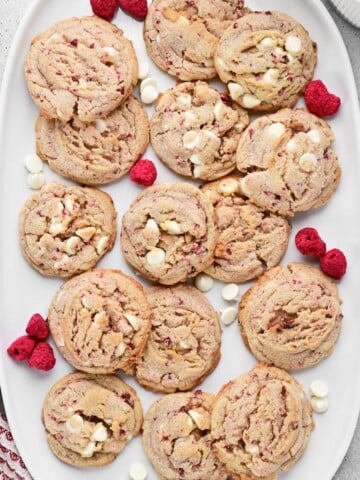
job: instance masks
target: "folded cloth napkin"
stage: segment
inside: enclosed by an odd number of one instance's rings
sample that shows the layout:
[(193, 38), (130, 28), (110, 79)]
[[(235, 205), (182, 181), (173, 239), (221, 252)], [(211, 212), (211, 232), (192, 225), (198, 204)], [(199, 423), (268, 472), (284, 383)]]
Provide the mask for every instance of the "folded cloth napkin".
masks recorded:
[(11, 432), (10, 432), (8, 423), (5, 415), (0, 414), (0, 480), (31, 480), (30, 475), (15, 446)]

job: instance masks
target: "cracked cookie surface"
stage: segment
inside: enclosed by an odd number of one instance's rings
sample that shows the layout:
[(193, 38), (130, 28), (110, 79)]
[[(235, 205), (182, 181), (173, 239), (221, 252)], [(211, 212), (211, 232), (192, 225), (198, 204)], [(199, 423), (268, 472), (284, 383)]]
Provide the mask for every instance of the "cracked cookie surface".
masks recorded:
[(242, 283), (257, 277), (267, 270), (277, 265), (286, 251), (291, 230), (291, 226), (287, 219), (279, 215), (273, 214), (263, 210), (248, 201), (241, 191), (241, 176), (231, 175), (220, 180), (202, 185), (202, 191), (213, 204), (216, 215), (216, 228), (218, 232), (218, 238), (215, 250), (213, 264), (204, 271), (209, 275), (221, 281), (235, 283)]
[(37, 270), (44, 275), (51, 276), (69, 277), (84, 272), (95, 266), (102, 256), (113, 247), (116, 235), (117, 226), (116, 222), (117, 216), (111, 197), (107, 194), (97, 189), (74, 186), (67, 186), (53, 182), (47, 184), (37, 193), (28, 199), (23, 206), (20, 215), (19, 227), (20, 233), (20, 245), (25, 259)]
[(147, 412), (144, 419), (142, 440), (144, 449), (161, 480), (203, 480), (207, 478), (214, 480), (227, 480), (228, 476), (223, 466), (214, 456), (211, 450), (211, 439), (210, 435), (211, 423), (210, 414), (214, 395), (197, 390), (193, 393), (176, 393), (163, 396), (153, 403)]
[(153, 391), (171, 393), (180, 390), (190, 390), (203, 381), (206, 376), (213, 371), (220, 359), (220, 349), (221, 333), (217, 313), (204, 295), (195, 288), (188, 285), (178, 285), (174, 287), (155, 287), (144, 290), (152, 313), (152, 327), (148, 342), (136, 366), (136, 376), (139, 383)]
[(232, 23), (220, 40), (215, 55), (215, 66), (221, 80), (228, 85), (231, 97), (243, 107), (256, 111), (275, 111), (281, 108), (294, 106), (297, 100), (301, 96), (312, 77), (317, 61), (316, 45), (312, 42), (307, 31), (294, 19), (283, 13), (275, 11), (250, 13)]
[(152, 145), (159, 158), (170, 168), (177, 173), (185, 176), (207, 180), (213, 180), (221, 177), (231, 172), (236, 166), (236, 150), (241, 134), (249, 123), (249, 117), (247, 112), (216, 90), (204, 82), (186, 82), (168, 90), (163, 94), (156, 106), (156, 111), (151, 120), (150, 128)]
[(42, 115), (39, 116), (35, 128), (37, 153), (54, 171), (67, 178), (84, 185), (98, 185), (108, 183), (124, 176), (142, 155), (146, 149), (149, 141), (149, 124), (146, 112), (138, 100), (131, 96), (121, 105), (106, 117), (91, 123), (82, 122), (78, 117), (74, 117), (70, 122), (65, 122), (55, 119), (48, 119)]
[(49, 391), (44, 401), (42, 413), (42, 418), (50, 448), (57, 457), (64, 462), (77, 467), (99, 467), (112, 462), (125, 446), (140, 430), (142, 423), (142, 409), (140, 401), (134, 389), (114, 375), (93, 375), (85, 373), (77, 372), (62, 377)]
[(292, 216), (297, 212), (304, 211), (322, 206), (329, 201), (340, 180), (341, 172), (337, 156), (331, 147), (334, 137), (330, 126), (323, 120), (301, 109), (294, 110), (284, 109), (276, 113), (260, 117), (252, 122), (241, 137), (237, 151), (237, 168), (244, 177), (241, 181), (241, 187), (244, 194), (254, 203), (264, 209), (286, 216)]
[(220, 37), (232, 21), (242, 16), (246, 11), (243, 0), (191, 0), (153, 0), (149, 8), (144, 27), (144, 40), (149, 55), (160, 68), (170, 74), (182, 80), (203, 80), (212, 78), (216, 76), (213, 57)]
[(127, 372), (131, 370), (135, 362), (145, 346), (150, 330), (150, 309), (142, 286), (133, 279), (116, 270), (99, 269), (84, 273), (66, 281), (53, 298), (48, 314), (48, 320), (50, 329), (55, 342), (60, 352), (67, 361), (77, 369), (90, 373), (111, 373), (121, 369)]
[(280, 470), (288, 471), (303, 453), (307, 445), (313, 425), (310, 404), (301, 385), (293, 378), (283, 370), (261, 364), (225, 385), (218, 394), (213, 405), (211, 417), (213, 450), (217, 458), (224, 463), (230, 474), (255, 476), (255, 478), (270, 477)]
[(287, 370), (295, 370), (308, 367), (316, 364), (331, 354), (339, 336), (342, 322), (341, 302), (336, 285), (318, 269), (305, 264), (297, 263), (291, 263), (285, 267), (275, 267), (259, 278), (255, 285), (244, 294), (239, 305), (239, 324), (244, 341), (246, 345), (258, 360), (273, 364)]
[(163, 183), (148, 188), (137, 196), (123, 217), (121, 235), (121, 246), (125, 258), (135, 270), (148, 279), (167, 285), (172, 285), (192, 277), (209, 266), (212, 261), (216, 240), (216, 235), (214, 221), (214, 211), (211, 203), (203, 193), (196, 187), (190, 184), (182, 183)]
[(25, 77), (31, 97), (43, 115), (48, 118), (57, 118), (65, 122), (77, 115), (81, 121), (89, 122), (106, 116), (129, 96), (137, 82), (138, 68), (135, 51), (131, 42), (123, 36), (123, 32), (114, 25), (98, 17), (74, 17), (61, 21), (39, 35), (33, 40), (25, 61)]

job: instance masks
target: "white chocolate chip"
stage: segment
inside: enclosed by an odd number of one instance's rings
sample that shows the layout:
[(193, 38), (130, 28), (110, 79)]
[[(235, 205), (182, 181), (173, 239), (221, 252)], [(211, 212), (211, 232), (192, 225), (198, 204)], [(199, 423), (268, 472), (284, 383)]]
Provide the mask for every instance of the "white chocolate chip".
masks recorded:
[(197, 118), (196, 114), (194, 112), (190, 111), (185, 111), (184, 114), (184, 126), (187, 128), (193, 126)]
[(102, 236), (97, 243), (96, 248), (96, 250), (99, 255), (103, 254), (107, 247), (109, 243), (109, 237), (107, 236)]
[(88, 443), (88, 444), (84, 450), (80, 452), (80, 455), (84, 458), (91, 458), (95, 451), (96, 443), (92, 441)]
[(296, 152), (298, 146), (295, 140), (290, 140), (287, 144), (285, 148), (287, 153), (292, 153)]
[(190, 158), (190, 162), (194, 164), (195, 165), (202, 165), (202, 162), (200, 156), (197, 154), (192, 154)]
[(121, 357), (124, 353), (126, 349), (126, 347), (125, 343), (121, 342), (122, 343), (119, 343), (116, 349), (115, 354), (117, 357)]
[(251, 454), (252, 455), (258, 455), (259, 453), (259, 447), (256, 445), (249, 445), (247, 446), (246, 447), (246, 452)]
[(56, 221), (53, 217), (49, 228), (49, 232), (50, 234), (55, 236), (65, 232), (66, 230), (66, 225), (60, 222), (56, 222)]
[(290, 53), (294, 55), (299, 54), (302, 48), (302, 44), (301, 39), (295, 36), (290, 36), (286, 37), (285, 46), (286, 50)]
[(284, 124), (279, 122), (277, 122), (270, 125), (267, 130), (268, 134), (275, 138), (280, 138), (284, 133), (286, 129)]
[(71, 433), (75, 433), (75, 434), (80, 432), (83, 426), (84, 422), (82, 417), (78, 414), (74, 414), (67, 420), (65, 425), (67, 430)]
[(157, 224), (154, 219), (150, 218), (149, 218), (145, 226), (145, 230), (146, 230), (152, 233), (159, 233), (159, 229)]
[(323, 398), (328, 396), (328, 387), (326, 383), (324, 381), (320, 380), (314, 380), (310, 385), (310, 391), (311, 395), (319, 398)]
[(260, 45), (264, 47), (274, 47), (276, 44), (276, 40), (273, 39), (269, 37), (264, 37), (260, 42), (259, 46)]
[(101, 329), (105, 328), (108, 324), (107, 316), (105, 311), (101, 311), (101, 312), (96, 313), (94, 317), (94, 325), (99, 328)]
[(310, 153), (305, 153), (300, 157), (299, 162), (300, 169), (306, 172), (310, 172), (314, 170), (316, 166), (317, 162), (316, 156), (314, 154)]
[(138, 79), (143, 80), (148, 76), (149, 72), (149, 64), (145, 62), (141, 62), (140, 64), (139, 62), (138, 75)]
[(107, 430), (103, 424), (101, 423), (97, 423), (95, 430), (91, 436), (90, 438), (92, 441), (99, 442), (104, 442), (108, 437)]
[(157, 84), (156, 80), (151, 77), (146, 77), (140, 84), (140, 93), (142, 93), (142, 92), (145, 88), (149, 86), (153, 86), (153, 87), (157, 88)]
[(268, 84), (272, 84), (276, 82), (276, 81), (279, 77), (279, 70), (274, 68), (271, 68), (266, 71), (263, 77), (263, 81)]
[(89, 304), (86, 297), (82, 297), (81, 302), (81, 304), (84, 306), (82, 307), (89, 308)]
[(100, 119), (99, 119), (95, 121), (95, 126), (96, 130), (100, 133), (102, 133), (106, 130), (107, 126), (106, 122), (104, 120)]
[(54, 268), (56, 269), (60, 269), (66, 265), (67, 265), (70, 259), (67, 254), (63, 254), (59, 261), (58, 261), (54, 263)]
[(66, 209), (68, 212), (72, 212), (74, 208), (74, 205), (72, 201), (69, 197), (66, 197), (64, 201), (64, 205)]
[(220, 101), (216, 103), (214, 109), (214, 115), (216, 120), (220, 121), (224, 118), (226, 110), (227, 110), (223, 102)]
[(244, 88), (240, 85), (236, 83), (232, 82), (231, 82), (226, 86), (228, 86), (230, 97), (235, 101), (239, 99), (245, 92)]
[(213, 278), (203, 273), (201, 273), (195, 277), (195, 285), (197, 289), (204, 293), (210, 291), (213, 286), (214, 283)]
[(312, 397), (310, 402), (313, 409), (315, 413), (323, 413), (327, 411), (328, 409), (329, 402), (328, 401), (328, 397), (320, 398), (316, 397)]
[(232, 178), (227, 178), (229, 179), (222, 180), (219, 185), (219, 190), (223, 195), (228, 196), (226, 195), (231, 195), (237, 191), (238, 187), (238, 183), (236, 180)]
[(145, 480), (147, 476), (147, 471), (145, 467), (142, 463), (139, 462), (135, 462), (130, 465), (129, 471), (130, 479), (133, 480)]
[(250, 94), (245, 94), (242, 98), (242, 103), (245, 108), (250, 108), (248, 109), (254, 108), (260, 104), (262, 102), (258, 98)]
[(134, 315), (132, 314), (125, 313), (124, 315), (127, 320), (135, 331), (137, 331), (140, 329), (142, 322), (142, 320)]
[(71, 255), (75, 255), (80, 244), (81, 244), (81, 240), (77, 236), (73, 236), (69, 238), (68, 238), (65, 243), (65, 250), (67, 254)]
[(203, 171), (200, 166), (195, 166), (194, 171), (193, 169), (193, 174), (194, 178), (200, 178), (203, 172)]
[[(247, 196), (251, 196), (252, 194), (252, 192), (251, 183), (246, 179), (249, 177), (243, 177), (240, 182), (240, 189), (243, 194)], [(248, 184), (250, 183), (250, 185)]]
[(152, 266), (160, 264), (164, 261), (166, 256), (165, 251), (160, 248), (156, 247), (155, 247), (147, 253), (146, 258), (148, 264)]
[(160, 226), (163, 230), (172, 235), (178, 235), (183, 233), (180, 227), (179, 223), (173, 220), (169, 220), (160, 224)]
[(221, 295), (222, 294), (223, 299), (230, 301), (234, 300), (238, 297), (239, 293), (239, 289), (238, 285), (234, 284), (235, 283), (231, 283), (223, 287), (222, 291)]
[(198, 146), (199, 144), (200, 138), (199, 134), (195, 131), (194, 130), (190, 130), (183, 135), (183, 143), (184, 147), (188, 149), (192, 149)]
[(224, 325), (229, 325), (235, 321), (237, 314), (237, 309), (234, 307), (228, 307), (221, 312), (221, 320)]
[(43, 169), (43, 162), (38, 155), (34, 154), (30, 154), (25, 157), (24, 163), (25, 167), (30, 173), (35, 174), (40, 173)]
[(40, 173), (29, 173), (27, 177), (27, 185), (32, 189), (36, 190), (41, 189), (41, 188), (45, 183), (45, 179), (44, 175), (41, 171)]
[(190, 347), (189, 343), (185, 340), (180, 340), (182, 341), (178, 342), (178, 347), (185, 350), (185, 349), (189, 349)]
[(96, 228), (91, 226), (87, 227), (86, 227), (76, 230), (76, 235), (80, 237), (84, 242), (88, 242), (93, 236), (96, 232)]
[(204, 130), (204, 134), (209, 138), (216, 140), (220, 139), (219, 138), (215, 133), (209, 130)]
[(307, 136), (309, 137), (312, 142), (317, 144), (320, 143), (321, 137), (320, 138), (320, 133), (318, 130), (314, 129), (311, 130), (307, 132)]
[(159, 93), (156, 87), (151, 85), (149, 85), (142, 90), (141, 94), (141, 98), (142, 102), (146, 104), (150, 104), (157, 100)]
[(119, 53), (114, 47), (110, 46), (108, 47), (103, 47), (103, 50), (106, 54), (107, 58), (111, 60), (112, 61), (114, 60), (115, 56)]
[(181, 94), (177, 99), (176, 101), (182, 106), (185, 107), (190, 107), (192, 102), (192, 98), (191, 95), (187, 94)]
[(202, 414), (195, 410), (190, 410), (189, 409), (188, 414), (192, 419), (193, 421), (200, 430), (205, 430), (210, 429), (211, 425), (210, 424), (210, 417), (207, 413), (207, 415)]
[(285, 51), (280, 47), (276, 47), (275, 49), (275, 53), (277, 53), (279, 55), (284, 55)]

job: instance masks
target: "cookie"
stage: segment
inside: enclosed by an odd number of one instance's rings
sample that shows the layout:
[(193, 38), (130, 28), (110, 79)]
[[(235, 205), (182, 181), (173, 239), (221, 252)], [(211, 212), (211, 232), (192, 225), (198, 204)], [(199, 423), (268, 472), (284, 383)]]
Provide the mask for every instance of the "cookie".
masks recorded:
[(295, 370), (312, 366), (331, 354), (338, 338), (342, 322), (341, 301), (339, 297), (336, 284), (315, 267), (300, 263), (291, 263), (284, 267), (275, 267), (263, 275), (242, 297), (239, 306), (239, 324), (244, 341), (246, 345), (258, 360), (273, 364), (287, 370)]
[(316, 45), (312, 42), (307, 31), (293, 18), (283, 13), (276, 11), (268, 11), (251, 13), (233, 22), (220, 39), (215, 55), (215, 67), (221, 80), (228, 85), (231, 97), (243, 107), (253, 111), (264, 112), (275, 111), (281, 108), (294, 106), (297, 100), (301, 96), (312, 77), (317, 61)]
[(163, 183), (148, 188), (138, 195), (124, 215), (122, 220), (121, 241), (122, 250), (125, 258), (132, 267), (140, 274), (146, 278), (167, 285), (171, 285), (187, 280), (206, 268), (211, 264), (216, 241), (216, 234), (214, 220), (214, 211), (211, 203), (203, 193), (193, 185), (184, 183)]
[(111, 373), (119, 369), (130, 371), (145, 346), (150, 330), (150, 309), (144, 293), (143, 286), (120, 271), (100, 269), (84, 273), (65, 282), (55, 295), (52, 301), (48, 314), (49, 326), (54, 340), (61, 354), (73, 367), (84, 372), (100, 374)]
[(145, 387), (153, 391), (171, 393), (180, 390), (190, 390), (203, 381), (205, 377), (214, 370), (220, 359), (220, 349), (221, 333), (217, 313), (204, 295), (195, 288), (188, 285), (179, 285), (172, 287), (156, 287), (150, 288), (145, 291), (152, 313), (152, 326), (150, 336), (145, 349), (136, 365), (136, 378)]
[(261, 364), (225, 385), (218, 394), (213, 405), (211, 417), (211, 434), (215, 456), (224, 463), (230, 474), (254, 476), (256, 478), (270, 477), (280, 470), (288, 471), (303, 453), (307, 445), (313, 425), (310, 404), (301, 385), (293, 378), (283, 370)]
[(286, 218), (263, 210), (248, 201), (241, 191), (241, 177), (237, 175), (231, 175), (220, 180), (202, 185), (202, 192), (207, 196), (214, 206), (217, 220), (216, 227), (218, 234), (218, 240), (215, 249), (213, 264), (205, 270), (207, 274), (221, 281), (235, 283), (242, 283), (257, 277), (267, 270), (278, 264), (286, 251), (291, 230), (291, 225)]
[(153, 403), (147, 412), (144, 419), (142, 440), (144, 449), (161, 480), (202, 480), (206, 479), (217, 480), (227, 480), (228, 476), (222, 464), (216, 460), (212, 452), (210, 435), (211, 423), (210, 414), (214, 395), (197, 390), (193, 393), (176, 393), (163, 396)]
[(153, 0), (149, 7), (144, 27), (144, 40), (149, 55), (160, 68), (170, 74), (182, 80), (203, 80), (210, 79), (216, 76), (213, 57), (220, 37), (232, 21), (242, 16), (246, 11), (243, 0), (199, 0), (195, 2), (187, 0)]
[(55, 119), (48, 119), (40, 114), (36, 123), (36, 143), (37, 153), (54, 171), (67, 178), (84, 185), (100, 185), (119, 179), (127, 173), (135, 162), (140, 158), (146, 149), (149, 141), (149, 124), (146, 112), (138, 100), (130, 96), (122, 105), (111, 112), (106, 118), (90, 123), (83, 122), (76, 116), (70, 123)]
[(77, 372), (62, 377), (50, 390), (43, 403), (42, 418), (47, 435), (47, 440), (52, 451), (59, 459), (68, 464), (78, 467), (101, 467), (113, 461), (126, 445), (140, 430), (143, 418), (141, 403), (134, 389), (114, 375), (92, 375), (87, 373)]
[(57, 118), (66, 122), (77, 116), (82, 121), (89, 122), (103, 118), (122, 103), (131, 93), (138, 80), (138, 66), (135, 51), (132, 44), (116, 26), (98, 17), (74, 17), (61, 21), (34, 38), (25, 61), (25, 77), (29, 92), (34, 102), (44, 116), (48, 118)]
[(237, 168), (244, 176), (241, 182), (241, 188), (244, 194), (249, 197), (251, 201), (263, 209), (286, 216), (292, 216), (297, 212), (304, 211), (322, 206), (329, 201), (340, 180), (341, 172), (336, 153), (331, 148), (334, 137), (330, 127), (325, 121), (301, 109), (294, 110), (284, 109), (275, 114), (267, 115), (259, 118), (251, 123), (240, 139), (237, 151)]
[(156, 107), (156, 111), (151, 120), (151, 143), (158, 156), (167, 166), (180, 175), (197, 178), (204, 180), (212, 180), (222, 177), (236, 168), (236, 160), (235, 155), (240, 136), (249, 123), (249, 117), (246, 111), (239, 107), (226, 96), (221, 94), (204, 82), (186, 82), (168, 90), (162, 95)]
[(69, 277), (91, 269), (113, 246), (115, 240), (117, 227), (117, 215), (111, 197), (100, 190), (75, 186), (67, 186), (54, 182), (44, 185), (41, 190), (26, 201), (21, 210), (19, 226), (20, 234), (20, 244), (23, 255), (30, 265), (44, 275), (49, 276)]

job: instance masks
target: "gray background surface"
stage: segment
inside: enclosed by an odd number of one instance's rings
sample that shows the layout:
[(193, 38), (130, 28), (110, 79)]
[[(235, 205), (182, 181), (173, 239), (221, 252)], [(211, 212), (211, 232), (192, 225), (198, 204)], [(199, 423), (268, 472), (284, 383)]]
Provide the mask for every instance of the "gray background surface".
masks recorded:
[[(0, 0), (0, 82), (1, 82), (6, 61), (10, 46), (18, 25), (27, 9), (33, 0)], [(349, 53), (352, 63), (358, 90), (360, 93), (360, 30), (352, 26), (343, 19), (334, 9), (328, 0), (322, 0), (332, 15), (343, 37)], [(345, 458), (333, 480), (360, 480), (360, 422), (359, 420), (353, 440)], [(3, 403), (0, 394), (0, 411), (4, 411)], [(300, 0), (291, 0), (294, 1), (302, 1)]]

